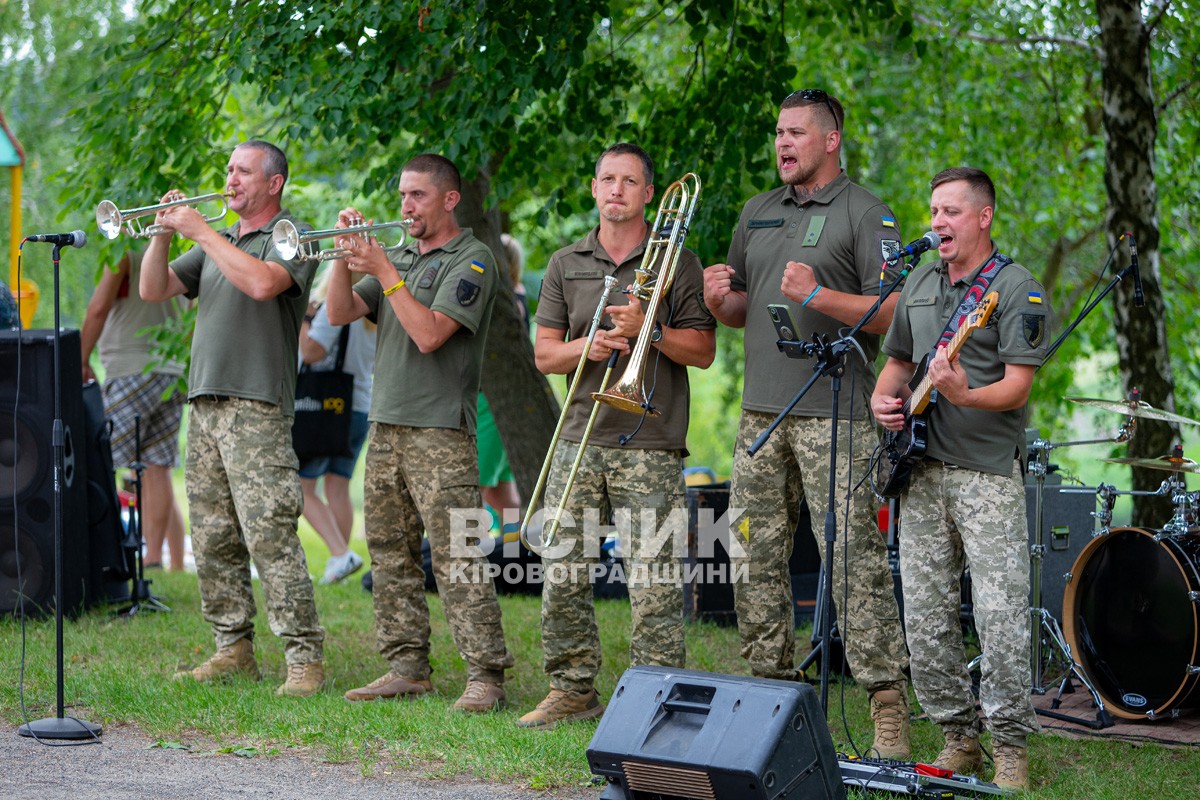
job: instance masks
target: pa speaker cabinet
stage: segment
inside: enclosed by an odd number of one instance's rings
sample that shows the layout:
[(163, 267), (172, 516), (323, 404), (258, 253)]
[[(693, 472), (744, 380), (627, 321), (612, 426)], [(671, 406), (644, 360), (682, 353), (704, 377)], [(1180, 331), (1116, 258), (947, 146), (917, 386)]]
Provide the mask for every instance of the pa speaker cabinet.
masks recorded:
[[(53, 433), (55, 377), (52, 330), (0, 331), (0, 437), (0, 613), (16, 612), (19, 592), (24, 594), (27, 613), (44, 613), (53, 608), (55, 587), (54, 510), (55, 506)], [(78, 330), (60, 331), (60, 394), (63, 435), (62, 503), (63, 613), (80, 612), (86, 599), (90, 557), (88, 535), (88, 480), (84, 450), (85, 430), (82, 400), (80, 339)], [(18, 514), (15, 532), (12, 525), (14, 505)]]
[(624, 672), (586, 752), (590, 770), (608, 781), (602, 800), (704, 799), (709, 800), (823, 800), (846, 797), (839, 764), (815, 691), (808, 684), (654, 667), (634, 667)]
[[(1043, 511), (1042, 540), (1044, 548), (1041, 569), (1042, 606), (1061, 622), (1066, 579), (1077, 557), (1094, 533), (1095, 519), (1092, 514), (1096, 507), (1095, 493), (1064, 491), (1064, 486), (1057, 483), (1045, 483), (1043, 494)], [(1027, 521), (1031, 548), (1035, 541), (1035, 516), (1036, 486), (1026, 484)]]

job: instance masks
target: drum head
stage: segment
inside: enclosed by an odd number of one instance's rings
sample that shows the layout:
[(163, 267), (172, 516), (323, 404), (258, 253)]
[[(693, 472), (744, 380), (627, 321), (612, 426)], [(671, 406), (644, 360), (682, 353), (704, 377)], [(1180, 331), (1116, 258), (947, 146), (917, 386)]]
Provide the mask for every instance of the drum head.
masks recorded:
[(1074, 655), (1116, 716), (1142, 718), (1184, 705), (1197, 679), (1186, 670), (1197, 663), (1197, 612), (1189, 593), (1199, 589), (1194, 557), (1195, 542), (1187, 537), (1154, 540), (1154, 532), (1140, 529), (1117, 529), (1090, 542), (1076, 559), (1064, 598), (1065, 631)]

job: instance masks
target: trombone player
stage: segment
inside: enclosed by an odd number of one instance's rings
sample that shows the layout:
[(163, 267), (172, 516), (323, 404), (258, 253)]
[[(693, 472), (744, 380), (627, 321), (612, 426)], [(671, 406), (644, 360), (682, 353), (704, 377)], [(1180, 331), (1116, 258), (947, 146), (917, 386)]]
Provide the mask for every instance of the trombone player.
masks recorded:
[[(164, 230), (152, 236), (142, 264), (139, 286), (143, 300), (159, 303), (180, 294), (199, 301), (189, 377), (190, 418), (186, 464), (186, 483), (203, 616), (214, 629), (217, 652), (200, 666), (176, 674), (177, 679), (207, 682), (238, 674), (260, 678), (253, 648), (255, 603), (251, 587), (250, 561), (257, 565), (267, 603), (270, 628), (284, 640), (287, 677), (276, 693), (293, 696), (315, 695), (324, 685), (323, 638), (304, 554), (296, 532), (302, 497), (291, 433), (299, 331), (314, 270), (304, 259), (283, 259), (272, 245), (272, 226), (291, 215), (281, 207), (281, 196), (288, 174), (287, 156), (274, 145), (252, 139), (237, 146), (228, 160), (226, 186), (229, 209), (239, 215), (239, 222), (218, 231), (192, 206), (175, 203), (183, 194), (172, 189), (155, 217)], [(176, 231), (197, 246), (168, 264), (169, 242)]]
[[(610, 326), (597, 330), (585, 360), (583, 354), (605, 278), (614, 276), (621, 287), (631, 286), (652, 234), (644, 210), (654, 196), (652, 159), (637, 145), (622, 142), (606, 149), (597, 160), (590, 188), (600, 215), (599, 225), (583, 239), (554, 253), (547, 268), (536, 317), (535, 360), (545, 374), (571, 374), (578, 366), (584, 370), (576, 396), (566, 398), (566, 418), (550, 469), (545, 507), (557, 508), (594, 404), (589, 394), (599, 390), (611, 353), (620, 354), (617, 369), (623, 368), (636, 338), (645, 330), (650, 331), (645, 383), (655, 386), (651, 400), (658, 414), (644, 417), (635, 437), (623, 446), (622, 436), (638, 427), (638, 416), (602, 406), (594, 424), (565, 510), (575, 525), (564, 524), (562, 535), (542, 553), (545, 570), (542, 615), (544, 668), (551, 681), (549, 694), (517, 723), (523, 728), (546, 729), (563, 722), (599, 717), (603, 711), (594, 687), (601, 657), (588, 570), (599, 554), (600, 538), (583, 525), (587, 510), (598, 510), (601, 525), (615, 512), (629, 584), (632, 614), (631, 665), (684, 666), (683, 595), (677, 578), (668, 573), (679, 566), (672, 540), (659, 540), (656, 530), (642, 530), (642, 510), (654, 509), (656, 527), (663, 530), (673, 509), (687, 517), (682, 471), (689, 410), (688, 366), (707, 368), (715, 357), (715, 321), (702, 303), (703, 271), (697, 256), (683, 250), (672, 286), (648, 325), (641, 301), (615, 301), (603, 309)], [(637, 573), (649, 567), (648, 581)]]

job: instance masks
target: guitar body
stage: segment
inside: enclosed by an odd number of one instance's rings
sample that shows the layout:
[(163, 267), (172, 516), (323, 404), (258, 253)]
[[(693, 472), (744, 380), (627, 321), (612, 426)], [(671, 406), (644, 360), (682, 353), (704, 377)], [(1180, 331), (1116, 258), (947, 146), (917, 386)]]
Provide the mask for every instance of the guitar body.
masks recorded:
[[(922, 414), (909, 415), (901, 431), (886, 431), (883, 438), (883, 456), (877, 460), (875, 488), (878, 495), (888, 499), (897, 498), (908, 484), (913, 467), (925, 454), (928, 441), (928, 428), (927, 417), (936, 401), (936, 394), (932, 394)], [(916, 371), (921, 376), (928, 362), (927, 356)]]
[[(913, 381), (910, 385), (911, 393), (904, 405), (905, 423), (901, 431), (886, 431), (881, 446), (882, 454), (876, 459), (874, 488), (877, 494), (888, 499), (898, 497), (907, 485), (916, 462), (924, 456), (928, 442), (928, 417), (937, 399), (937, 394), (926, 374), (931, 355), (926, 355), (917, 367)], [(998, 294), (992, 291), (963, 320), (954, 336), (946, 346), (948, 358), (953, 358), (973, 331), (984, 327), (998, 303)]]

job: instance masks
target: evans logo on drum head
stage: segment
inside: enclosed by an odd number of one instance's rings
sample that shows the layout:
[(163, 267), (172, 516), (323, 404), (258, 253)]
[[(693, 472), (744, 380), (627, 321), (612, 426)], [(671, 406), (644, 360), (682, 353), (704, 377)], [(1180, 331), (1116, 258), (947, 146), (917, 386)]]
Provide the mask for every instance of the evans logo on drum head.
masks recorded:
[(1139, 694), (1133, 693), (1127, 693), (1122, 695), (1122, 703), (1128, 707), (1139, 708), (1146, 706), (1148, 703), (1147, 698)]

